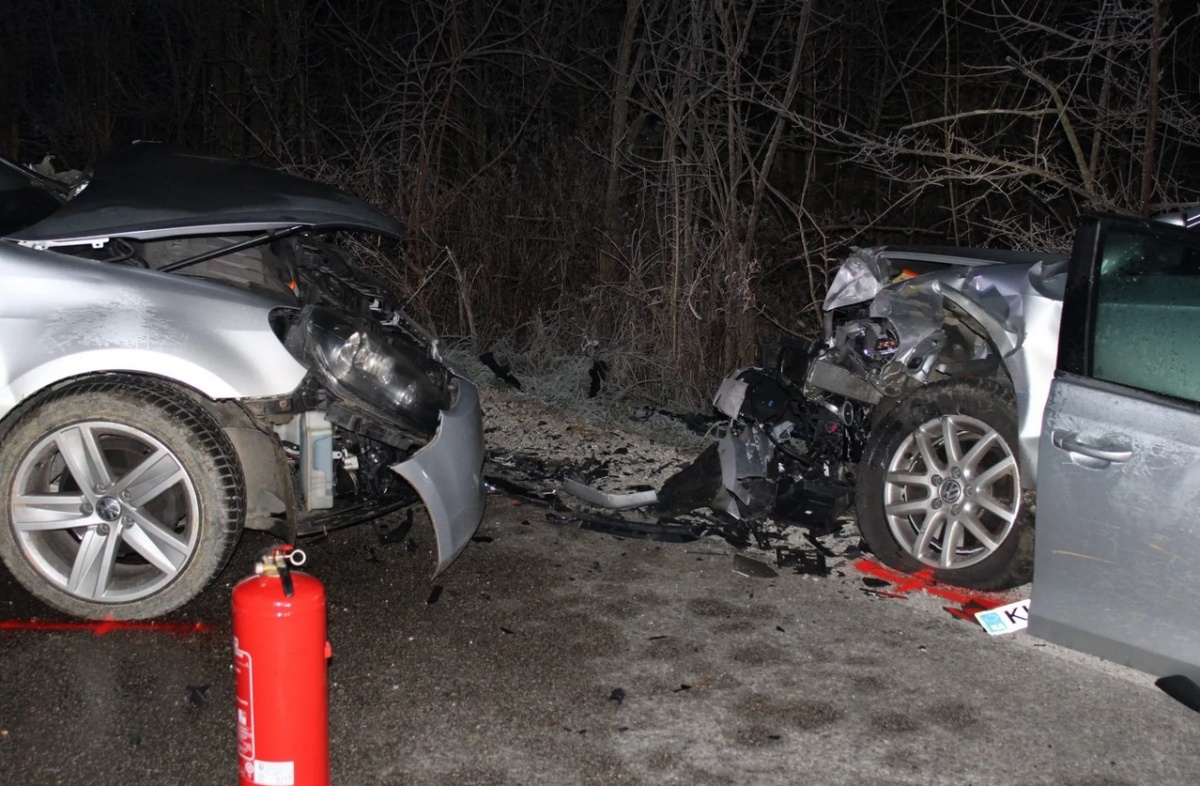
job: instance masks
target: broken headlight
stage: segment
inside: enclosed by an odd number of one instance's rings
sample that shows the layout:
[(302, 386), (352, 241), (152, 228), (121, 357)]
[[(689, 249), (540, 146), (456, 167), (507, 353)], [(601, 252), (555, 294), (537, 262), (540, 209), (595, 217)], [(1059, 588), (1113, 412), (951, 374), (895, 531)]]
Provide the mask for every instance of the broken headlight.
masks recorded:
[(352, 404), (364, 405), (386, 420), (426, 431), (436, 427), (440, 411), (450, 406), (451, 390), (449, 384), (438, 384), (439, 379), (445, 380), (445, 370), (416, 347), (391, 342), (375, 327), (364, 321), (354, 322), (328, 308), (310, 307), (304, 310), (288, 332), (286, 343), (294, 354), (302, 355), (321, 376), (327, 388)]

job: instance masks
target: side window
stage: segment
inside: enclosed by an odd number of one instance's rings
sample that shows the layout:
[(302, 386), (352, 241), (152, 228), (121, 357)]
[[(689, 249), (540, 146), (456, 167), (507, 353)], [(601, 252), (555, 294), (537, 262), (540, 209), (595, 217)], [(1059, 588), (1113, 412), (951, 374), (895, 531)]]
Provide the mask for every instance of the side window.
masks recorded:
[(1092, 349), (1092, 373), (1095, 378), (1174, 397), (1200, 402), (1200, 239), (1180, 231), (1155, 231), (1139, 226), (1113, 226), (1104, 231)]

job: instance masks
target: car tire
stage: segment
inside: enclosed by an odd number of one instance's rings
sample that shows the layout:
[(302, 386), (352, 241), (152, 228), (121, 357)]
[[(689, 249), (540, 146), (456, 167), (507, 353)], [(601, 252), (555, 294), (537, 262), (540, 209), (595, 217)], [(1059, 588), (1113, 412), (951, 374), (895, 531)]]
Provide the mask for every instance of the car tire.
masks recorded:
[(900, 400), (874, 428), (860, 464), (856, 492), (856, 510), (861, 537), (882, 563), (906, 572), (929, 570), (935, 579), (970, 588), (991, 590), (1011, 588), (1031, 580), (1033, 563), (1033, 521), (1021, 487), (1015, 396), (1010, 387), (992, 380), (958, 379), (931, 384)]
[(47, 604), (74, 616), (91, 619), (146, 619), (178, 609), (206, 587), (227, 562), (239, 539), (244, 520), (245, 498), (243, 473), (234, 448), (215, 420), (201, 405), (171, 385), (142, 378), (105, 377), (74, 384), (46, 395), (19, 413), (0, 443), (0, 558), (23, 586)]

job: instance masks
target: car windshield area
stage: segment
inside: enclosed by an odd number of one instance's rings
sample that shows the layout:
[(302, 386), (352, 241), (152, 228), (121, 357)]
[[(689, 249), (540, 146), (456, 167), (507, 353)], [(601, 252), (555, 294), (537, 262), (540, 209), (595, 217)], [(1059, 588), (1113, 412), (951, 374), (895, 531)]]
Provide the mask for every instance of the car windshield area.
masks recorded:
[(24, 174), (4, 161), (0, 161), (0, 238), (35, 224), (60, 208), (60, 202), (46, 190), (38, 186), (33, 180), (33, 176)]

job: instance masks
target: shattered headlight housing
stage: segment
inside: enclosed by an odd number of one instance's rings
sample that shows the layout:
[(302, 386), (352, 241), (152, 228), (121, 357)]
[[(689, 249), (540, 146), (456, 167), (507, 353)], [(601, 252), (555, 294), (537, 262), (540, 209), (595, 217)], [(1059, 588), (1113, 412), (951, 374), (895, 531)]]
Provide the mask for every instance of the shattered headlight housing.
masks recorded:
[(854, 253), (842, 263), (829, 287), (822, 309), (827, 311), (868, 301), (875, 297), (889, 283), (890, 269), (887, 262), (879, 257), (875, 249), (855, 249)]
[(415, 346), (389, 341), (382, 331), (364, 320), (354, 321), (331, 309), (320, 307), (306, 307), (287, 330), (285, 344), (294, 355), (320, 375), (327, 388), (349, 404), (364, 406), (386, 421), (428, 433), (436, 429), (441, 410), (451, 407), (452, 387), (445, 368)]

